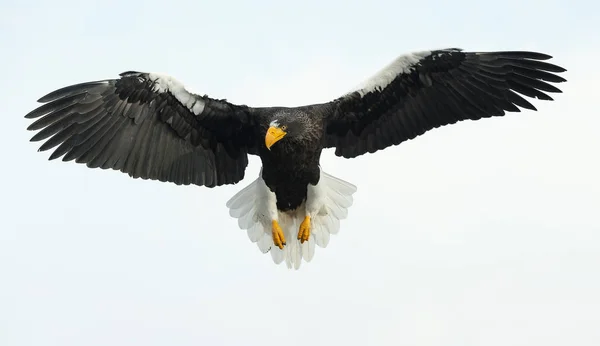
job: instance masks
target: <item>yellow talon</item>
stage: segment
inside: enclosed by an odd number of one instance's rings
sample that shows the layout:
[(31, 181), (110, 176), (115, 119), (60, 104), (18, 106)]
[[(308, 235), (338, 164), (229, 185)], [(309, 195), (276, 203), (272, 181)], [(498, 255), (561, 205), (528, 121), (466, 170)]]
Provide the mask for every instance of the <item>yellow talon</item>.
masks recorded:
[(272, 220), (272, 236), (274, 244), (281, 249), (286, 245), (285, 237), (281, 228), (276, 220)]
[(310, 236), (311, 224), (311, 220), (310, 216), (306, 216), (304, 220), (301, 224), (299, 229), (298, 236), (297, 238), (303, 243), (308, 240)]

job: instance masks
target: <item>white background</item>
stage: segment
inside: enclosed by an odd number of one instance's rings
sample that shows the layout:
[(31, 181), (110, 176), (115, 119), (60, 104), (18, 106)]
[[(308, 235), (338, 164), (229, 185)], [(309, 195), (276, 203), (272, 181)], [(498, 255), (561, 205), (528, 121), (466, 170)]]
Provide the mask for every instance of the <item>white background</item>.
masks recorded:
[[(600, 345), (600, 189), (598, 83), (600, 79), (597, 4), (583, 1), (438, 1), (312, 1), (292, 2), (69, 1), (2, 3), (0, 13), (2, 122), (1, 129), (1, 205), (3, 224), (0, 234), (0, 346), (137, 345), (488, 345)], [(250, 105), (298, 105), (330, 100), (351, 89), (403, 52), (456, 46), (469, 50), (537, 50), (554, 55), (553, 62), (569, 69), (555, 102), (533, 101), (539, 110), (445, 127), (385, 151), (351, 160), (337, 158), (328, 150), (321, 161), (325, 170), (358, 186), (354, 207), (326, 249), (318, 248), (312, 262), (297, 271), (274, 265), (269, 255), (263, 255), (229, 215), (224, 202), (258, 175), (259, 161), (253, 158), (243, 183), (211, 190), (131, 179), (123, 173), (88, 169), (82, 165), (45, 160), (51, 152), (38, 153), (23, 116), (37, 105), (35, 100), (50, 91), (73, 83), (114, 77), (127, 69), (169, 73), (199, 93)]]

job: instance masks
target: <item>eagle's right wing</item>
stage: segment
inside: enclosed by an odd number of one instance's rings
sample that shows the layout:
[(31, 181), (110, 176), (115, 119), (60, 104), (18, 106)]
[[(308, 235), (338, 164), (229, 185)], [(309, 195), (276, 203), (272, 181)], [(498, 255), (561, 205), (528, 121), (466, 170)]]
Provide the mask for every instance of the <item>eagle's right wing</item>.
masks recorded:
[(180, 83), (171, 77), (157, 74), (136, 72), (124, 72), (119, 78), (72, 85), (52, 92), (37, 101), (46, 103), (28, 114), (25, 118), (40, 118), (29, 126), (27, 130), (40, 130), (31, 140), (36, 141), (46, 140), (40, 148), (40, 152), (56, 147), (49, 159), (54, 159), (63, 156), (63, 161), (74, 160), (91, 168), (113, 169), (128, 173), (131, 177), (211, 187), (239, 182), (243, 178), (248, 161), (248, 152), (254, 151), (253, 127), (256, 121), (251, 108), (191, 93)]

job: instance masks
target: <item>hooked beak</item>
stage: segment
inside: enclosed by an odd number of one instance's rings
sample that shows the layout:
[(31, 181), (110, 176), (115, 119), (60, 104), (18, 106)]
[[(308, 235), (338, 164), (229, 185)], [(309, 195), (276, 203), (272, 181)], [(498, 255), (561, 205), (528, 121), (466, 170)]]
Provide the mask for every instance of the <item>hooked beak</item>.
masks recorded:
[(266, 147), (270, 150), (271, 146), (272, 146), (278, 141), (282, 139), (286, 134), (286, 132), (276, 127), (270, 127), (267, 132), (265, 138), (265, 143)]

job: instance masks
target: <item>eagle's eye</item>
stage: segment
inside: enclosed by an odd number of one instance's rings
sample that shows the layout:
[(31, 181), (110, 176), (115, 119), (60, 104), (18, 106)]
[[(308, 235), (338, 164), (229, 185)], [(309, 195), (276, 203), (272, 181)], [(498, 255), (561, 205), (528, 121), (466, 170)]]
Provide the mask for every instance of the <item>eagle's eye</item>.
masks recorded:
[(282, 131), (283, 129), (283, 131), (287, 130), (287, 125), (284, 125), (280, 127)]

